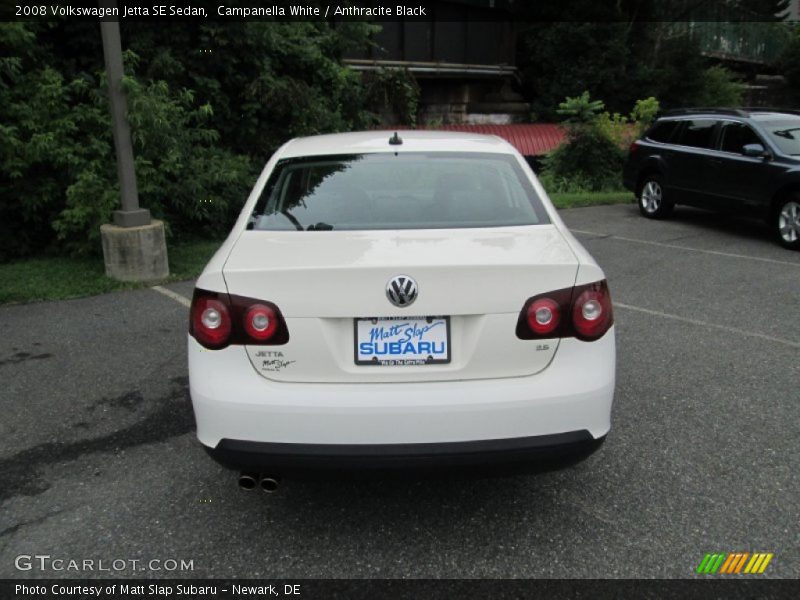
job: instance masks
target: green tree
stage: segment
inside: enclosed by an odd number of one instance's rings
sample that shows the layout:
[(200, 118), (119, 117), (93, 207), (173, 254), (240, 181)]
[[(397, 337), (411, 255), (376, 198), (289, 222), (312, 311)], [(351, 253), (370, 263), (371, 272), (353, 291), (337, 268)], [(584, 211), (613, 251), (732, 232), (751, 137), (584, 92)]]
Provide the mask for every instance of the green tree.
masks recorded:
[[(623, 114), (638, 97), (651, 96), (659, 98), (665, 108), (699, 105), (705, 102), (737, 104), (741, 89), (729, 72), (708, 69), (714, 65), (701, 54), (698, 42), (684, 25), (688, 22), (706, 20), (755, 22), (778, 21), (788, 5), (787, 0), (727, 0), (723, 2), (711, 2), (707, 0), (663, 0), (656, 2), (570, 0), (565, 3), (520, 3), (514, 5), (521, 21), (526, 21), (519, 34), (517, 62), (526, 96), (531, 100), (533, 119), (557, 120), (555, 108), (563, 97), (576, 95), (587, 89), (593, 97), (602, 98), (610, 111)], [(564, 15), (579, 15), (585, 22), (564, 21)]]
[[(340, 57), (351, 48), (367, 44), (374, 26), (364, 23), (333, 25), (321, 22), (204, 24), (188, 23), (171, 25), (167, 36), (160, 24), (136, 22), (123, 25), (129, 109), (141, 204), (166, 221), (171, 235), (196, 234), (220, 235), (229, 228), (265, 160), (282, 143), (295, 136), (363, 127), (373, 121), (360, 75), (342, 66)], [(99, 253), (99, 225), (108, 221), (119, 200), (100, 37), (96, 24), (65, 20), (51, 23), (0, 23), (0, 259), (51, 249)]]
[(613, 110), (620, 110), (622, 106), (628, 106), (633, 102), (635, 93), (629, 86), (630, 50), (627, 43), (627, 24), (620, 22), (577, 23), (573, 22), (547, 22), (530, 24), (520, 32), (518, 47), (518, 58), (525, 94), (530, 100), (534, 118), (540, 120), (553, 120), (558, 117), (554, 109), (565, 96), (575, 97), (586, 89), (595, 97), (602, 97)]
[(776, 65), (778, 70), (785, 78), (788, 98), (786, 99), (791, 103), (800, 103), (800, 26), (795, 26), (793, 35), (789, 43), (781, 55)]
[(561, 116), (565, 123), (572, 124), (590, 124), (594, 123), (605, 106), (603, 101), (599, 100), (591, 100), (590, 95), (588, 91), (584, 91), (580, 96), (574, 97), (567, 97), (563, 102), (559, 103), (559, 107), (556, 112)]

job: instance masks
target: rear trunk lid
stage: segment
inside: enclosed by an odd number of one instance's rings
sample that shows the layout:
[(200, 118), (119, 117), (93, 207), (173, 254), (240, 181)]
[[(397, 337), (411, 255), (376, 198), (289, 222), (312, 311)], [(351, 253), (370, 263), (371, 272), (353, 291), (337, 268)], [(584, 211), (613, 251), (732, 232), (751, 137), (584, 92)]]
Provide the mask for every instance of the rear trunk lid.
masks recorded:
[[(245, 231), (236, 243), (223, 269), (229, 293), (275, 302), (286, 318), (290, 339), (286, 345), (277, 347), (247, 346), (252, 365), (264, 376), (279, 381), (329, 382), (453, 380), (531, 375), (547, 367), (557, 349), (557, 341), (520, 341), (515, 334), (516, 320), (527, 298), (540, 293), (573, 286), (579, 262), (557, 227), (544, 225), (466, 229), (367, 231)], [(388, 366), (361, 366), (354, 363), (355, 318), (405, 317), (449, 316), (451, 362), (443, 364)], [(399, 309), (387, 300), (386, 285), (396, 275), (408, 275), (417, 282), (418, 296), (411, 306)]]

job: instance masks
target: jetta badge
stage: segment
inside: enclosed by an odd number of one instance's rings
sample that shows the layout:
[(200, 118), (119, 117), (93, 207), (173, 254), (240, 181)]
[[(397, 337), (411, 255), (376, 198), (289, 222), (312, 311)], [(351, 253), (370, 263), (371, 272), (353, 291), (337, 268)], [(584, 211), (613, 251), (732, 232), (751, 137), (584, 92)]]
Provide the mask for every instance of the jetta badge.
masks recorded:
[(416, 300), (418, 293), (418, 289), (416, 281), (412, 278), (406, 275), (398, 275), (389, 280), (386, 286), (386, 295), (390, 302), (395, 306), (403, 308), (411, 305)]

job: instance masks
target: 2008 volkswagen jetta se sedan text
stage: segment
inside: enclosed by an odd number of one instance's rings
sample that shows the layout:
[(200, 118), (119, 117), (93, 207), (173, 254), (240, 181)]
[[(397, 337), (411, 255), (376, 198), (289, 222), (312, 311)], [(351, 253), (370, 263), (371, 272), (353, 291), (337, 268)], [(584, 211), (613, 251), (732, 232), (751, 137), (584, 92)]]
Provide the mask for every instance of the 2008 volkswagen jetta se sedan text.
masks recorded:
[(611, 299), (602, 269), (567, 230), (529, 166), (511, 145), (497, 137), (454, 133), (412, 131), (322, 135), (289, 141), (269, 159), (232, 231), (198, 279), (191, 306), (188, 348), (190, 387), (200, 443), (222, 464), (243, 471), (240, 485), (273, 489), (278, 476), (344, 469), (353, 471), (436, 467), (463, 468), (570, 464), (594, 452), (608, 434), (615, 379), (615, 343)]

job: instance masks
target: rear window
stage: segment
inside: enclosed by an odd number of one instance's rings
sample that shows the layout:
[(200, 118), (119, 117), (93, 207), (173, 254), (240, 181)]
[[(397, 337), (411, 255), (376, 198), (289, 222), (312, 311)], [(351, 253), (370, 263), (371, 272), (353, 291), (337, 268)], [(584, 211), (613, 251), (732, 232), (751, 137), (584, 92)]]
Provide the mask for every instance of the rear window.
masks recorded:
[(772, 140), (784, 154), (795, 156), (800, 156), (800, 119), (792, 119), (794, 120), (767, 122), (762, 122), (761, 125), (770, 135)]
[(701, 148), (712, 148), (714, 129), (717, 122), (714, 120), (699, 119), (684, 121), (675, 143), (686, 146)]
[(299, 231), (462, 228), (543, 224), (549, 220), (529, 180), (512, 155), (480, 153), (381, 153), (339, 156), (322, 156), (283, 160), (276, 165), (254, 209), (248, 227), (257, 230), (295, 230)]
[(647, 133), (647, 138), (653, 141), (664, 143), (668, 142), (673, 134), (678, 124), (678, 121), (663, 121), (655, 124), (651, 130)]

